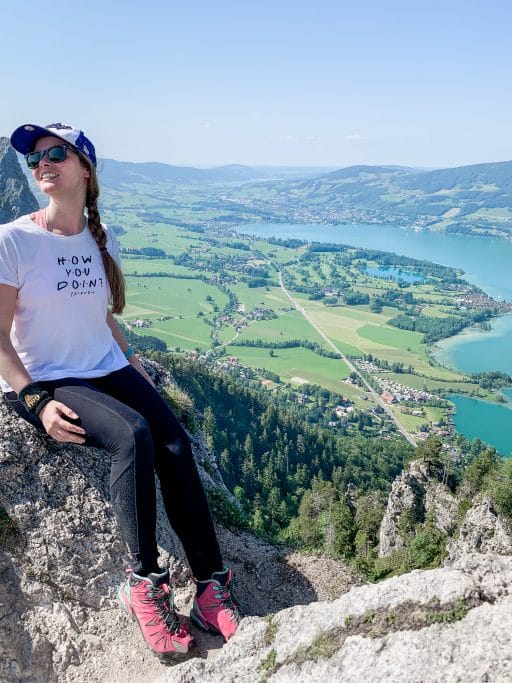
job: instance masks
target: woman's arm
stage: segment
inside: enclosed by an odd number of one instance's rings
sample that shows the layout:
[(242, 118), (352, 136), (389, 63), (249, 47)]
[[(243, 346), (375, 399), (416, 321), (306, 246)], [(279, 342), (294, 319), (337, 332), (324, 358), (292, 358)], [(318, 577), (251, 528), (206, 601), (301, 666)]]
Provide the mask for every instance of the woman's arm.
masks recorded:
[(11, 342), (10, 335), (13, 320), (17, 297), (17, 289), (12, 286), (4, 284), (0, 284), (0, 375), (13, 389), (17, 394), (25, 386), (30, 383), (32, 379), (22, 363)]
[[(16, 393), (33, 381), (23, 364), (12, 344), (10, 337), (17, 297), (17, 289), (9, 285), (0, 284), (0, 374)], [(85, 430), (66, 419), (77, 420), (79, 416), (63, 403), (53, 400), (43, 407), (39, 413), (39, 417), (47, 433), (58, 441), (64, 442), (85, 443)]]
[[(126, 340), (120, 328), (109, 309), (107, 316), (107, 323), (115, 340), (123, 352), (124, 354), (131, 347)], [(155, 388), (156, 388), (153, 381), (141, 364), (136, 354), (132, 354), (127, 361)]]

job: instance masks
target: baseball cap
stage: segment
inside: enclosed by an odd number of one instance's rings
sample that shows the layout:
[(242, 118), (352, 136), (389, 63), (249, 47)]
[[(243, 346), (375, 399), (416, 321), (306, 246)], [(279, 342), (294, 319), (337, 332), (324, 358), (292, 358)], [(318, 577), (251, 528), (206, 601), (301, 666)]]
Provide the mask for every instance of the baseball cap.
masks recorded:
[(37, 139), (50, 135), (61, 139), (75, 148), (96, 168), (97, 163), (94, 145), (85, 135), (84, 132), (74, 127), (60, 123), (53, 123), (45, 126), (41, 126), (34, 124), (25, 124), (17, 128), (12, 134), (10, 140), (12, 146), (15, 150), (24, 155), (32, 151)]

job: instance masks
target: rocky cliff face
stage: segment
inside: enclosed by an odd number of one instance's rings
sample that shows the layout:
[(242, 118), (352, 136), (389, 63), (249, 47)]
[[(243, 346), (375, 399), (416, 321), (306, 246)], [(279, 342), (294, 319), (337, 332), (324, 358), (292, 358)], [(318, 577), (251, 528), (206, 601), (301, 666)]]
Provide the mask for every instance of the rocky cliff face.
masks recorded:
[(489, 499), (483, 496), (474, 501), (472, 506), (468, 509), (462, 520), (458, 534), (451, 538), (447, 546), (447, 557), (445, 564), (452, 564), (462, 556), (476, 552), (483, 553), (494, 553), (502, 555), (512, 555), (512, 535), (509, 523), (500, 516)]
[(28, 182), (23, 172), (20, 167), (16, 154), (11, 147), (7, 138), (0, 138), (0, 224), (8, 222), (22, 215), (38, 209), (38, 203), (29, 188)]
[(429, 512), (434, 515), (436, 527), (448, 534), (452, 533), (456, 526), (458, 509), (458, 501), (447, 486), (442, 483), (442, 474), (423, 461), (417, 460), (411, 462), (393, 483), (386, 510), (380, 529), (379, 546), (379, 557), (385, 557), (404, 547), (404, 540), (401, 528), (408, 522), (414, 524), (423, 522)]
[(512, 624), (512, 558), (487, 555), (468, 556), (453, 567), (427, 571), (417, 571), (373, 585), (353, 588), (338, 599), (284, 610), (267, 619), (254, 618), (243, 621), (239, 632), (214, 659), (191, 659), (156, 678), (159, 683), (201, 683), (273, 681), (283, 683), (340, 681), (398, 683), (512, 681), (512, 660), (510, 628)]
[(393, 483), (385, 514), (380, 527), (379, 548), (379, 557), (385, 557), (404, 547), (403, 527), (404, 519), (412, 520), (415, 524), (423, 522), (428, 512), (433, 516), (435, 527), (447, 535), (445, 566), (452, 564), (465, 555), (480, 553), (512, 554), (512, 529), (510, 523), (498, 514), (491, 501), (483, 495), (478, 496), (461, 515), (461, 505), (464, 495), (455, 495), (442, 481), (442, 473), (423, 461), (417, 460), (411, 462)]

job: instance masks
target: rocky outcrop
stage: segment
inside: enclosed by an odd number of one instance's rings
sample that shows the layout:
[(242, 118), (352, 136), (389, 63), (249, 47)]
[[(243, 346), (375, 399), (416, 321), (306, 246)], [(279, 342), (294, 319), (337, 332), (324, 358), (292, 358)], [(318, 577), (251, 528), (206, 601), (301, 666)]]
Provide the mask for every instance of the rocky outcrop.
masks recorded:
[[(417, 524), (423, 522), (429, 512), (432, 516), (436, 528), (446, 534), (447, 540), (445, 565), (449, 566), (465, 555), (479, 553), (512, 554), (512, 531), (511, 524), (499, 514), (489, 499), (481, 495), (469, 503), (467, 490), (455, 494), (441, 481), (442, 473), (423, 461), (412, 461), (393, 483), (380, 529), (379, 557), (385, 557), (404, 547), (403, 527), (404, 520)], [(464, 505), (467, 510), (461, 513)]]
[(445, 533), (450, 534), (455, 528), (457, 523), (458, 501), (447, 486), (442, 483), (442, 474), (430, 465), (422, 460), (417, 460), (411, 462), (395, 480), (390, 493), (385, 514), (380, 527), (379, 546), (379, 557), (385, 557), (405, 546), (401, 529), (406, 521), (406, 516), (411, 524), (422, 523), (429, 512), (433, 515), (436, 527)]
[(11, 147), (7, 138), (0, 138), (0, 224), (8, 222), (22, 215), (38, 209), (38, 203), (30, 190), (28, 182), (20, 166), (15, 152)]
[[(251, 536), (218, 527), (226, 563), (233, 567), (238, 580), (237, 592), (248, 613), (235, 637), (224, 646), (216, 637), (194, 631), (198, 645), (185, 660), (165, 661), (151, 654), (137, 628), (116, 606), (115, 589), (121, 577), (123, 550), (108, 499), (109, 462), (104, 451), (56, 443), (16, 417), (0, 400), (0, 681), (33, 683), (101, 681), (105, 683), (182, 682), (324, 681), (328, 680), (420, 682), (512, 680), (512, 557), (471, 553), (472, 549), (507, 551), (506, 527), (486, 501), (479, 501), (467, 512), (448, 567), (425, 571), (416, 571), (372, 585), (363, 585), (342, 562), (285, 551)], [(431, 509), (441, 529), (452, 530), (455, 505), (450, 491), (419, 463), (399, 477), (388, 520), (397, 519), (408, 504), (421, 516)], [(194, 586), (179, 543), (169, 528), (160, 501), (158, 535), (162, 559), (169, 564), (179, 610), (187, 615), (193, 598)], [(194, 454), (207, 487), (230, 500), (212, 456), (199, 433), (192, 436)], [(154, 364), (146, 365), (159, 385), (168, 385), (171, 378)]]
[[(0, 399), (0, 634), (0, 681), (29, 681), (33, 682), (107, 680), (125, 668), (134, 675), (120, 677), (122, 681), (148, 680), (165, 670), (164, 665), (148, 651), (137, 627), (129, 622), (116, 606), (115, 589), (122, 577), (123, 545), (119, 539), (108, 496), (109, 461), (105, 451), (58, 443), (36, 431), (17, 416)], [(290, 606), (333, 597), (348, 589), (356, 579), (343, 563), (295, 554), (288, 554), (247, 534), (218, 529), (226, 563), (232, 566), (240, 583), (240, 596), (252, 615), (263, 615)], [(169, 528), (160, 500), (158, 535), (162, 561), (170, 566), (179, 609), (187, 615), (193, 597), (194, 585), (179, 542)], [(229, 501), (234, 502), (222, 481), (214, 457), (205, 446), (202, 432), (191, 435), (195, 457), (206, 487)], [(220, 646), (212, 636), (198, 634), (197, 654), (204, 656)], [(147, 363), (147, 368), (159, 384), (169, 383), (169, 376), (153, 365)]]
[(477, 552), (481, 553), (512, 554), (512, 531), (509, 523), (498, 514), (491, 501), (486, 496), (476, 500), (466, 513), (462, 521), (458, 534), (449, 541), (447, 549), (448, 556), (444, 564), (451, 564), (459, 558), (465, 555)]
[(243, 622), (239, 632), (215, 658), (192, 660), (174, 667), (157, 678), (158, 683), (201, 683), (274, 681), (284, 683), (338, 681), (355, 681), (397, 683), (508, 681), (512, 679), (512, 558), (487, 555), (468, 556), (452, 567), (426, 571), (417, 571), (373, 585), (355, 587), (335, 601), (296, 607), (282, 611), (268, 619), (250, 619)]

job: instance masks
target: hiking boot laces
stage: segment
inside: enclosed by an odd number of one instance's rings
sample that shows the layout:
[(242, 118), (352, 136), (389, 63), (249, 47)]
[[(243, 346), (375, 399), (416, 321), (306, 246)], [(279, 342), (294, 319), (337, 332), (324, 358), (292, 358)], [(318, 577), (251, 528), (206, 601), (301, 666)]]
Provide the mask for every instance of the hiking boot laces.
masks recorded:
[[(230, 614), (234, 623), (239, 624), (244, 614), (240, 603), (235, 594), (232, 586), (228, 585), (222, 585), (216, 581), (215, 590), (215, 597)], [(232, 584), (235, 584), (232, 579)]]
[(178, 633), (182, 625), (175, 611), (171, 596), (166, 593), (161, 587), (149, 586), (146, 594), (148, 597), (145, 602), (149, 604), (154, 604), (169, 633)]

